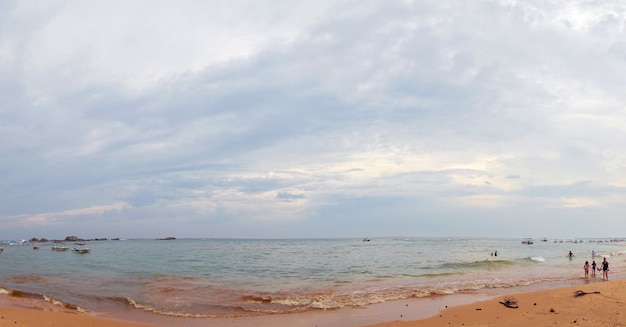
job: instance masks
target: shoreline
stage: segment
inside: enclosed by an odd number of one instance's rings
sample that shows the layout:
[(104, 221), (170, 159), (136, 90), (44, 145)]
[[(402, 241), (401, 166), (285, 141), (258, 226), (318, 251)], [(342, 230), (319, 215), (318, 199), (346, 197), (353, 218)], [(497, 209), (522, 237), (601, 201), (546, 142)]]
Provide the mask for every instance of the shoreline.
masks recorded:
[[(161, 316), (145, 312), (100, 313), (71, 311), (50, 303), (33, 299), (11, 299), (3, 296), (0, 302), (0, 326), (50, 326), (54, 325), (108, 327), (161, 327), (174, 325), (191, 327), (200, 326), (263, 327), (278, 326), (303, 327), (307, 326), (330, 327), (411, 327), (434, 326), (516, 326), (529, 323), (533, 325), (551, 325), (587, 321), (602, 325), (617, 322), (626, 322), (626, 316), (621, 316), (622, 304), (626, 302), (626, 279), (603, 281), (599, 279), (581, 279), (562, 283), (556, 289), (546, 285), (535, 285), (505, 289), (493, 289), (482, 292), (445, 295), (428, 298), (416, 298), (386, 302), (362, 308), (345, 308), (333, 310), (243, 318), (178, 318)], [(512, 295), (517, 301), (518, 309), (508, 308), (499, 303), (508, 295)], [(578, 297), (574, 296), (577, 289), (589, 293)]]

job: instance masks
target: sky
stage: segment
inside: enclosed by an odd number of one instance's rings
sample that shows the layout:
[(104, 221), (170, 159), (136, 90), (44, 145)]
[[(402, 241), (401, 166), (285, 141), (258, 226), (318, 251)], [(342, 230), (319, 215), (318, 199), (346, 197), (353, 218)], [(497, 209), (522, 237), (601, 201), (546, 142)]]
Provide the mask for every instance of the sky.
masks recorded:
[(218, 0), (42, 1), (1, 0), (0, 11), (0, 239), (85, 237), (166, 237), (303, 238), (408, 236), (423, 237), (626, 237), (626, 3), (620, 1), (565, 0), (267, 1)]

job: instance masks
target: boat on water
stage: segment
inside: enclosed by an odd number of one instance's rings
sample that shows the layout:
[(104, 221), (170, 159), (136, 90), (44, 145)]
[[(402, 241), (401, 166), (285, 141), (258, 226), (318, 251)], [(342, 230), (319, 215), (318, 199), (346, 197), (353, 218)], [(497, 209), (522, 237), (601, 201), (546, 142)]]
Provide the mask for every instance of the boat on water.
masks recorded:
[(74, 248), (73, 247), (72, 252), (77, 253), (86, 254), (84, 253), (89, 253), (90, 251), (90, 249), (88, 248), (83, 248), (77, 249), (79, 248)]
[(54, 251), (68, 251), (69, 249), (68, 247), (64, 246), (53, 246), (50, 248)]
[(533, 242), (532, 238), (525, 238), (522, 240), (522, 244), (533, 244)]

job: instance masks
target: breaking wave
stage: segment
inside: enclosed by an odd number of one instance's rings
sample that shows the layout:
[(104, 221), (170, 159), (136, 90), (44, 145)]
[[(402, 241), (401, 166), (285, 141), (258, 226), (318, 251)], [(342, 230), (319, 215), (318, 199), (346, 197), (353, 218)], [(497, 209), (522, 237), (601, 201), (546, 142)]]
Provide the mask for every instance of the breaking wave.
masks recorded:
[(484, 260), (468, 262), (451, 262), (445, 263), (439, 266), (440, 267), (446, 269), (464, 270), (469, 269), (479, 269), (483, 268), (486, 269), (502, 267), (510, 266), (515, 264), (515, 261), (505, 260), (489, 260)]
[(79, 312), (84, 312), (85, 310), (80, 306), (65, 302), (61, 300), (48, 295), (30, 292), (13, 289), (8, 288), (4, 287), (0, 287), (0, 294), (6, 295), (17, 298), (32, 299), (39, 299), (57, 306), (67, 309)]

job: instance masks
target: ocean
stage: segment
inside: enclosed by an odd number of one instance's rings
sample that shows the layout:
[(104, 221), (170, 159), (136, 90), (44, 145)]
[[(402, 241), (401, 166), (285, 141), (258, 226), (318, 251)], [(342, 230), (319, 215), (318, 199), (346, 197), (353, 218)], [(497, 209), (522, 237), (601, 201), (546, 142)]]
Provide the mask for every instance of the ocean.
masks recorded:
[[(43, 300), (71, 310), (101, 313), (125, 312), (172, 319), (218, 320), (330, 310), (348, 307), (359, 308), (386, 302), (409, 299), (430, 298), (471, 292), (478, 293), (494, 289), (521, 287), (566, 281), (583, 283), (583, 264), (587, 259), (591, 263), (593, 250), (597, 263), (606, 256), (611, 265), (611, 278), (623, 278), (626, 247), (625, 241), (608, 239), (546, 240), (535, 239), (533, 245), (523, 244), (520, 239), (460, 238), (372, 238), (367, 240), (359, 239), (192, 239), (158, 240), (139, 239), (91, 241), (82, 246), (71, 243), (55, 244), (70, 247), (90, 247), (90, 253), (51, 251), (52, 243), (36, 243), (38, 250), (31, 243), (5, 241), (0, 256), (0, 292), (5, 297)], [(600, 272), (595, 279), (602, 280)], [(570, 250), (575, 256), (567, 257)]]

